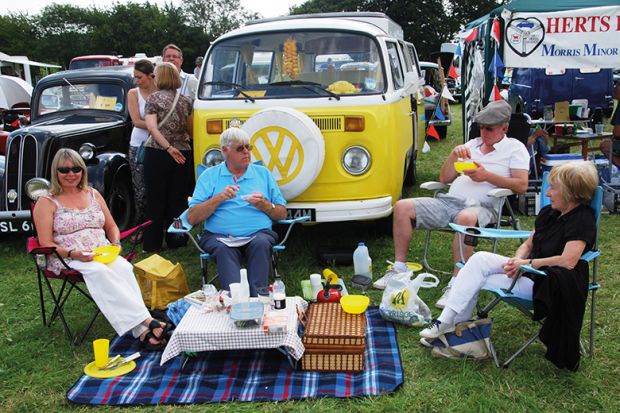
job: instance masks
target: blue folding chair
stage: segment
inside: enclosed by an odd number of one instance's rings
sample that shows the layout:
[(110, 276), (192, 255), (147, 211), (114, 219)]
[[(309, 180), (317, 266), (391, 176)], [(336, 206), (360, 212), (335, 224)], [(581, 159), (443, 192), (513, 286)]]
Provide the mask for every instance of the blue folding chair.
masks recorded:
[[(203, 250), (199, 244), (199, 240), (203, 233), (202, 229), (196, 237), (191, 231), (194, 226), (190, 224), (187, 218), (189, 210), (188, 208), (171, 224), (167, 231), (174, 234), (186, 234), (197, 249), (200, 255), (201, 271), (203, 282), (205, 284), (210, 283), (217, 278), (217, 274), (210, 279), (208, 278), (207, 267), (207, 263), (212, 257), (212, 255)], [(275, 223), (288, 226), (284, 236), (280, 242), (272, 247), (272, 253), (271, 257), (273, 274), (278, 276), (277, 268), (278, 256), (280, 252), (286, 249), (285, 244), (291, 232), (294, 225), (311, 220), (309, 216), (304, 216), (294, 219), (279, 220)]]
[[(491, 293), (496, 297), (487, 305), (478, 311), (478, 318), (486, 318), (488, 314), (498, 303), (503, 302), (516, 308), (533, 321), (533, 303), (531, 299), (519, 296), (518, 293), (512, 291), (518, 278), (526, 273), (542, 276), (546, 276), (546, 273), (528, 266), (521, 266), (520, 271), (514, 279), (509, 288), (505, 289), (496, 288), (483, 290)], [(593, 357), (596, 302), (596, 293), (600, 286), (597, 281), (597, 259), (601, 253), (596, 246), (596, 241), (592, 250), (581, 255), (581, 260), (591, 263), (589, 289), (591, 298), (588, 347), (587, 351), (581, 343), (582, 352), (586, 352), (589, 357)], [(518, 231), (469, 227), (453, 224), (449, 224), (459, 237), (468, 236), (496, 239), (523, 239), (529, 237), (530, 231)], [(603, 194), (602, 188), (598, 186), (590, 202), (590, 206), (594, 212), (597, 226), (596, 240), (598, 239), (598, 235)], [(539, 337), (540, 331), (534, 335), (500, 366), (505, 368)], [(550, 204), (550, 200), (545, 194), (548, 187), (548, 171), (543, 175), (540, 199), (541, 208)], [(472, 233), (472, 228), (478, 231), (478, 233)], [(543, 324), (540, 319), (538, 323)]]

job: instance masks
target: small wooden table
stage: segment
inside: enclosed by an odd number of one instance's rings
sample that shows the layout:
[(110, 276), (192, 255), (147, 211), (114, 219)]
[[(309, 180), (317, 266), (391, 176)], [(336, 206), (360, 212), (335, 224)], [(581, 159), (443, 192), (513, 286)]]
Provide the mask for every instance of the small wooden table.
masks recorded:
[(563, 139), (569, 141), (573, 141), (568, 143), (569, 146), (581, 146), (581, 152), (583, 160), (587, 160), (588, 155), (589, 151), (598, 150), (598, 147), (594, 148), (589, 146), (590, 141), (600, 140), (606, 138), (611, 138), (612, 133), (608, 132), (605, 132), (601, 134), (589, 133), (579, 133), (566, 135), (562, 135), (552, 134), (551, 136), (553, 140), (553, 147), (557, 147), (557, 139)]

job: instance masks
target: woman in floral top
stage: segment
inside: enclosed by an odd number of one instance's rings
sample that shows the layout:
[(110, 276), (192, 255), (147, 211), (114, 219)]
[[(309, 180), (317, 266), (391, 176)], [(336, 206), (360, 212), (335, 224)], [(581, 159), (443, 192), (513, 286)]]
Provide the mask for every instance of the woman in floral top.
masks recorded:
[[(144, 173), (146, 192), (146, 215), (153, 223), (146, 229), (144, 237), (144, 250), (150, 252), (160, 250), (163, 241), (164, 229), (168, 227), (174, 218), (182, 213), (187, 207), (187, 198), (191, 195), (194, 185), (192, 145), (192, 130), (193, 126), (192, 105), (190, 99), (182, 95), (178, 96), (178, 101), (174, 104), (181, 82), (181, 78), (175, 66), (170, 63), (158, 64), (155, 71), (156, 86), (159, 90), (151, 94), (147, 100), (145, 122), (151, 137), (145, 144)], [(178, 240), (172, 235), (167, 234), (166, 242), (169, 249), (180, 246)], [(171, 112), (167, 120), (159, 127), (159, 123)]]
[[(95, 189), (88, 187), (87, 171), (86, 166), (80, 155), (72, 149), (64, 148), (57, 152), (52, 162), (51, 181), (51, 189), (48, 195), (40, 198), (35, 205), (33, 216), (40, 244), (44, 247), (55, 247), (57, 252), (70, 267), (80, 272), (93, 299), (101, 311), (117, 333), (122, 335), (129, 331), (141, 341), (142, 347), (148, 350), (161, 350), (165, 345), (166, 324), (152, 318), (144, 303), (130, 263), (120, 256), (108, 265), (94, 261), (92, 250), (99, 247), (113, 244), (120, 247), (120, 232), (102, 196)], [(50, 257), (46, 268), (58, 274), (64, 267), (58, 258)]]

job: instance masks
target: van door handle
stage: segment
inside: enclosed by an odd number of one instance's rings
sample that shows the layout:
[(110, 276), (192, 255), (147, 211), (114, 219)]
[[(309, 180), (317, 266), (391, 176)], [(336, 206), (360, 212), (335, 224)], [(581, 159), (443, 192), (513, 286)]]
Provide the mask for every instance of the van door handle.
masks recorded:
[(576, 80), (585, 80), (583, 79), (585, 78), (581, 77), (576, 76), (575, 79)]

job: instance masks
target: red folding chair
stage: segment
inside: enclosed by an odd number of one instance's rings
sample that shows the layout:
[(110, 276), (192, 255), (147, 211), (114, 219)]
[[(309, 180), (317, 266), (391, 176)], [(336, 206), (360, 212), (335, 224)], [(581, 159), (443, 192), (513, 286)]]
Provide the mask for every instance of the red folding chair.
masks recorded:
[[(49, 327), (58, 316), (64, 327), (65, 332), (71, 343), (75, 345), (80, 345), (91, 328), (100, 312), (93, 299), (83, 284), (84, 280), (82, 274), (78, 271), (71, 268), (63, 259), (54, 247), (41, 247), (37, 237), (29, 237), (27, 245), (28, 252), (33, 258), (37, 271), (39, 294), (43, 324)], [(72, 330), (65, 316), (64, 306), (73, 291), (76, 291), (93, 303), (95, 310), (87, 326), (80, 332)], [(151, 220), (121, 233), (120, 237), (121, 241), (133, 235), (130, 250), (125, 256), (126, 260), (131, 261), (137, 257), (136, 247), (145, 228), (151, 225)], [(47, 259), (50, 255), (56, 256), (65, 267), (58, 275), (46, 269)], [(53, 310), (49, 316), (45, 306), (43, 283), (45, 284), (53, 302)], [(61, 282), (60, 287), (55, 290), (52, 284), (52, 280), (57, 280)]]

